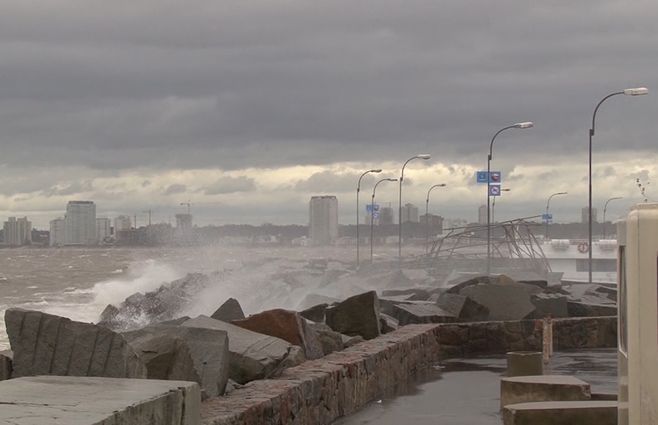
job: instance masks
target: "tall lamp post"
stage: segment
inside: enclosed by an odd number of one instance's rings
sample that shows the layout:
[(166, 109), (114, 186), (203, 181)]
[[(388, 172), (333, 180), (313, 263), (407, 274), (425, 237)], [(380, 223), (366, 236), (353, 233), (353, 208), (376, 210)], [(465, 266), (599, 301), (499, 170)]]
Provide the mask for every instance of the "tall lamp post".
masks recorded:
[[(491, 220), (494, 224), (495, 222), (495, 206), (497, 197), (495, 196), (494, 195), (492, 203), (491, 216), (492, 216)], [(502, 191), (500, 192), (509, 192), (512, 190), (508, 188), (504, 188), (500, 190)]]
[(544, 239), (548, 241), (548, 227), (549, 221), (548, 217), (550, 204), (551, 199), (555, 196), (559, 196), (566, 195), (569, 193), (567, 192), (558, 192), (550, 195), (547, 201), (546, 208), (546, 213), (545, 232)]
[(605, 203), (603, 211), (603, 239), (606, 239), (606, 214), (608, 203), (612, 201), (617, 200), (624, 199), (621, 197), (613, 197), (608, 199)]
[(418, 159), (429, 160), (432, 156), (428, 154), (419, 154), (410, 158), (403, 164), (399, 181), (399, 204), (398, 219), (399, 223), (398, 254), (398, 258), (401, 262), (402, 256), (401, 250), (402, 248), (402, 188), (404, 176), (404, 171), (407, 164), (413, 160)]
[(438, 187), (444, 187), (447, 185), (444, 183), (442, 184), (436, 184), (430, 187), (427, 193), (426, 202), (426, 212), (425, 216), (426, 224), (426, 253), (429, 252), (430, 227), (429, 212), (429, 206), (430, 194), (432, 190)]
[(379, 173), (383, 170), (379, 169), (372, 169), (365, 172), (359, 177), (358, 182), (356, 193), (356, 248), (357, 268), (359, 267), (360, 261), (360, 253), (359, 246), (360, 242), (359, 235), (359, 218), (360, 214), (359, 207), (359, 195), (361, 187), (361, 182), (363, 177), (370, 173)]
[(589, 131), (589, 154), (588, 191), (588, 267), (588, 271), (589, 283), (592, 283), (592, 200), (592, 140), (595, 133), (595, 125), (596, 115), (603, 102), (612, 97), (618, 95), (636, 96), (648, 94), (648, 89), (644, 87), (637, 88), (631, 88), (609, 94), (600, 100), (594, 110), (592, 118), (592, 125)]
[(374, 222), (374, 205), (376, 193), (377, 186), (381, 183), (386, 181), (395, 182), (399, 179), (391, 178), (386, 178), (380, 180), (374, 185), (372, 194), (371, 203), (372, 209), (371, 207), (370, 228), (370, 262), (373, 263), (373, 244)]
[(490, 166), (492, 158), (492, 151), (494, 142), (499, 134), (506, 130), (515, 128), (522, 129), (532, 128), (534, 126), (533, 122), (521, 122), (503, 128), (495, 133), (490, 143), (487, 165), (487, 275), (489, 275), (491, 271), (491, 234), (490, 193), (490, 185), (491, 181), (490, 176)]

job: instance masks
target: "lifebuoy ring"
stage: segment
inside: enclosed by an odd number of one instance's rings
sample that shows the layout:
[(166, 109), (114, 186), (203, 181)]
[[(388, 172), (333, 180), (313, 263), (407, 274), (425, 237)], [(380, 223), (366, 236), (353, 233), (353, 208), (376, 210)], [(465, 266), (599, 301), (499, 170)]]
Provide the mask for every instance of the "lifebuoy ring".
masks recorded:
[(584, 242), (582, 242), (578, 244), (577, 248), (580, 253), (586, 253), (589, 251), (589, 247), (588, 243)]

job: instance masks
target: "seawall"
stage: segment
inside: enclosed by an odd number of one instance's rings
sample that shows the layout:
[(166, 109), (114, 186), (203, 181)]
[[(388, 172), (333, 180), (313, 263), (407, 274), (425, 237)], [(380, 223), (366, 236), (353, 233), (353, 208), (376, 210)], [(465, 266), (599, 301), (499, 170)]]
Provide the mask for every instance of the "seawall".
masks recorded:
[[(533, 321), (514, 321), (510, 322), (482, 322), (451, 324), (408, 325), (390, 333), (352, 347), (286, 370), (282, 375), (274, 379), (253, 381), (225, 396), (207, 400), (201, 407), (202, 425), (324, 425), (351, 414), (373, 401), (398, 392), (424, 374), (438, 361), (450, 357), (502, 353), (515, 350), (539, 350), (541, 346), (541, 328)], [(555, 349), (600, 348), (616, 347), (616, 317), (555, 319), (554, 327)]]

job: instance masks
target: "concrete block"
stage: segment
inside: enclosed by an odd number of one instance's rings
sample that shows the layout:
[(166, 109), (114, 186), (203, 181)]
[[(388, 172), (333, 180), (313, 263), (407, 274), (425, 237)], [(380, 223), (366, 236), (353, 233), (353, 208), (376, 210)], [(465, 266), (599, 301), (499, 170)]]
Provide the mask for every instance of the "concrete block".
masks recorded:
[(560, 402), (541, 402), (506, 405), (503, 412), (504, 425), (565, 425), (569, 424), (588, 425), (617, 425), (617, 401), (562, 401)]
[(520, 376), (543, 375), (543, 357), (542, 352), (530, 351), (513, 351), (507, 353), (507, 371), (506, 376), (511, 377)]
[(380, 307), (379, 300), (375, 291), (371, 291), (351, 297), (340, 303), (326, 310), (326, 322), (334, 331), (351, 336), (361, 335), (366, 340), (375, 338), (381, 334), (381, 327), (379, 319)]
[(138, 425), (148, 424), (169, 425), (200, 425), (200, 394), (198, 384), (189, 382), (87, 377), (37, 376), (20, 378), (0, 382), (0, 423), (16, 425)]
[(546, 401), (578, 401), (589, 400), (591, 396), (590, 384), (572, 376), (552, 375), (540, 375), (538, 376), (527, 376), (507, 377), (501, 379), (501, 394), (500, 398), (502, 407), (512, 404)]

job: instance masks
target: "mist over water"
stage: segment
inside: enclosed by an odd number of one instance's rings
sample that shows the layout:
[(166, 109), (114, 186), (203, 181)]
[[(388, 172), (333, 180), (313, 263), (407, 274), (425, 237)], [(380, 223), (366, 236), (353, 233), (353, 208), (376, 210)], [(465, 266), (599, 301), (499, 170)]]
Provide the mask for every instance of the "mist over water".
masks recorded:
[[(85, 322), (95, 322), (107, 304), (118, 305), (127, 297), (137, 292), (143, 293), (157, 289), (161, 285), (183, 277), (188, 273), (203, 273), (211, 276), (211, 283), (197, 294), (181, 314), (191, 316), (212, 314), (228, 297), (238, 298), (247, 315), (270, 308), (300, 308), (308, 294), (340, 299), (377, 287), (377, 279), (359, 277), (350, 272), (354, 255), (353, 247), (307, 248), (271, 247), (248, 248), (244, 247), (209, 246), (205, 247), (157, 248), (104, 248), (8, 249), (0, 250), (0, 349), (9, 348), (4, 325), (4, 311), (11, 307), (39, 310)], [(394, 256), (384, 249), (383, 257)]]

